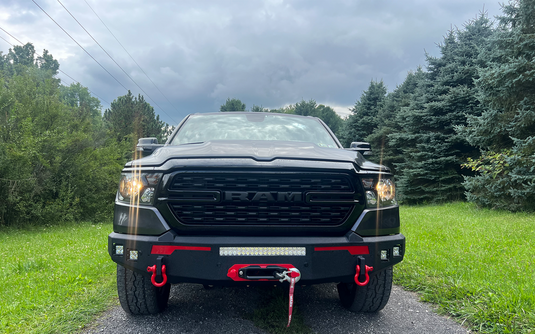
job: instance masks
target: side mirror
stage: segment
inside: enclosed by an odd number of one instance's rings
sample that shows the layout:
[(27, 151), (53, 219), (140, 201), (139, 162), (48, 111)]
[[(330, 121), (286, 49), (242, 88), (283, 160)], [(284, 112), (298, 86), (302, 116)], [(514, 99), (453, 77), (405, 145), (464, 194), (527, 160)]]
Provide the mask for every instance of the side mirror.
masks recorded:
[(365, 142), (352, 142), (349, 149), (348, 150), (356, 151), (360, 152), (363, 156), (370, 155), (371, 155), (371, 146), (369, 143)]
[(144, 157), (151, 155), (155, 150), (159, 148), (165, 146), (162, 144), (158, 144), (158, 142), (157, 138), (153, 137), (148, 137), (150, 138), (141, 138), (138, 140), (138, 144), (136, 146), (136, 151), (141, 153), (141, 156)]

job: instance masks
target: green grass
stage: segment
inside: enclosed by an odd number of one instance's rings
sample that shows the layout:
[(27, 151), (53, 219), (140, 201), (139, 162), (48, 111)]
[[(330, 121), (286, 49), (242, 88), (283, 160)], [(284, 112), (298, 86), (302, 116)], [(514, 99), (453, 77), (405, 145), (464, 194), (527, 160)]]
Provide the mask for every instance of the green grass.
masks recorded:
[[(457, 203), (438, 206), (401, 207), (402, 231), (407, 236), (407, 248), (404, 261), (396, 267), (395, 282), (408, 289), (420, 292), (423, 300), (439, 305), (439, 311), (451, 315), (471, 328), (484, 333), (535, 333), (535, 215), (476, 209), (472, 204)], [(77, 331), (89, 324), (99, 313), (117, 304), (115, 282), (115, 265), (107, 255), (107, 236), (112, 230), (111, 224), (80, 223), (60, 226), (35, 227), (26, 229), (0, 228), (0, 332), (15, 333), (63, 333)], [(273, 333), (285, 333), (287, 318), (287, 291), (283, 289), (271, 289), (272, 293), (266, 294), (261, 306), (248, 316), (259, 327)], [(290, 332), (307, 333), (311, 331), (305, 324), (296, 304)]]
[(460, 322), (478, 331), (485, 333), (535, 333), (535, 215), (478, 209), (473, 205), (465, 203), (455, 203), (439, 206), (401, 207), (402, 232), (407, 238), (407, 247), (404, 261), (395, 268), (395, 283), (403, 286), (408, 289), (421, 292), (422, 300), (439, 304), (439, 311), (453, 316)]
[(107, 254), (107, 236), (112, 230), (111, 224), (78, 223), (59, 226), (44, 226), (21, 229), (13, 228), (4, 228), (0, 229), (0, 305), (0, 332), (13, 333), (63, 333), (76, 331), (84, 327), (99, 313), (116, 303), (115, 274), (115, 266)]

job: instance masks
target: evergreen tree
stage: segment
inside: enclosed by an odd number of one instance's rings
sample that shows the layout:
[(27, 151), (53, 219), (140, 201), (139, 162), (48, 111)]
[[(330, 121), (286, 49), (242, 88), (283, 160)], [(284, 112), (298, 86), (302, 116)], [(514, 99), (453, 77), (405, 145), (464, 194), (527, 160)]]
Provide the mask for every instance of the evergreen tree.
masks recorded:
[(377, 129), (379, 123), (377, 116), (384, 103), (387, 89), (382, 80), (378, 82), (372, 80), (367, 90), (363, 92), (362, 96), (355, 104), (351, 110), (352, 114), (349, 116), (344, 125), (344, 129), (341, 134), (341, 140), (344, 147), (348, 147), (354, 141), (363, 141)]
[(418, 83), (424, 79), (424, 72), (420, 67), (414, 72), (409, 72), (404, 82), (400, 85), (392, 92), (387, 95), (381, 108), (378, 110), (377, 119), (378, 127), (364, 140), (371, 144), (372, 150), (372, 154), (366, 158), (373, 161), (390, 167), (393, 173), (397, 175), (396, 166), (404, 161), (404, 156), (402, 151), (403, 145), (392, 144), (389, 135), (402, 132), (400, 124), (404, 121), (401, 118), (404, 109), (408, 108), (414, 97)]
[(465, 136), (471, 144), (480, 148), (482, 155), (479, 159), (470, 159), (466, 167), (479, 173), (475, 176), (465, 178), (465, 185), (468, 192), (468, 199), (482, 206), (512, 210), (535, 210), (535, 135), (535, 41), (535, 1), (531, 0), (513, 1), (503, 7), (504, 16), (500, 17), (497, 31), (491, 40), (489, 48), (481, 54), (481, 59), (490, 65), (479, 68), (480, 78), (475, 82), (480, 91), (479, 99), (487, 108), (480, 117), (470, 117), (467, 127), (459, 127), (459, 133)]
[(478, 153), (464, 138), (455, 131), (455, 127), (465, 125), (467, 115), (481, 115), (482, 107), (475, 96), (474, 79), (478, 79), (476, 67), (480, 66), (478, 55), (481, 49), (487, 45), (487, 40), (492, 34), (491, 22), (483, 14), (467, 24), (463, 30), (450, 31), (440, 46), (441, 57), (427, 57), (427, 73), (416, 89), (415, 98), (407, 109), (403, 110), (400, 121), (403, 132), (390, 135), (394, 145), (402, 147), (405, 161), (398, 165), (401, 199), (407, 203), (436, 202), (463, 199), (465, 190), (462, 185), (463, 175), (470, 172), (461, 168), (461, 164), (469, 157), (475, 157)]

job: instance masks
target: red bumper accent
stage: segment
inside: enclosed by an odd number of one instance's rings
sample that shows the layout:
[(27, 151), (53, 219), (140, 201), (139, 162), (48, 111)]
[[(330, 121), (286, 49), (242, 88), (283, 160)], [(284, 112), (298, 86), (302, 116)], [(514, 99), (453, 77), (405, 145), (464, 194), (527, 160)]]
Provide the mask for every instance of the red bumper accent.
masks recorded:
[(184, 246), (180, 246), (158, 245), (153, 245), (151, 250), (151, 254), (166, 255), (170, 255), (176, 250), (183, 250), (202, 251), (211, 251), (211, 247), (204, 247)]
[(352, 255), (365, 255), (369, 254), (369, 250), (368, 246), (334, 246), (332, 247), (315, 247), (314, 250), (317, 251), (333, 251), (346, 250)]
[[(258, 266), (261, 268), (266, 268), (269, 266), (274, 266), (283, 267), (287, 269), (288, 270), (291, 268), (295, 268), (293, 265), (289, 264), (236, 264), (229, 268), (227, 275), (228, 277), (235, 281), (253, 281), (251, 280), (239, 277), (238, 273), (240, 269), (251, 266)], [(278, 281), (278, 279), (257, 279), (259, 280), (254, 280), (257, 281)]]

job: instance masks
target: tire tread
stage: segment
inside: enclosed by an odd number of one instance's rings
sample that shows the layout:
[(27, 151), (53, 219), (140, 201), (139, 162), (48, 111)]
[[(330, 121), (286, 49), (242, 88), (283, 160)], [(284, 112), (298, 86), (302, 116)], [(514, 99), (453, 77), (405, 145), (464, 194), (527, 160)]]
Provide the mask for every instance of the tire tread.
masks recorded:
[(134, 315), (140, 315), (155, 314), (160, 312), (166, 307), (169, 296), (169, 284), (161, 288), (153, 286), (149, 277), (125, 268), (117, 264), (117, 286), (120, 304), (127, 313)]
[(366, 286), (360, 287), (353, 283), (340, 283), (337, 285), (339, 296), (343, 306), (353, 312), (375, 313), (383, 309), (386, 305), (391, 294), (393, 273), (392, 267), (390, 267), (370, 277), (370, 281)]

